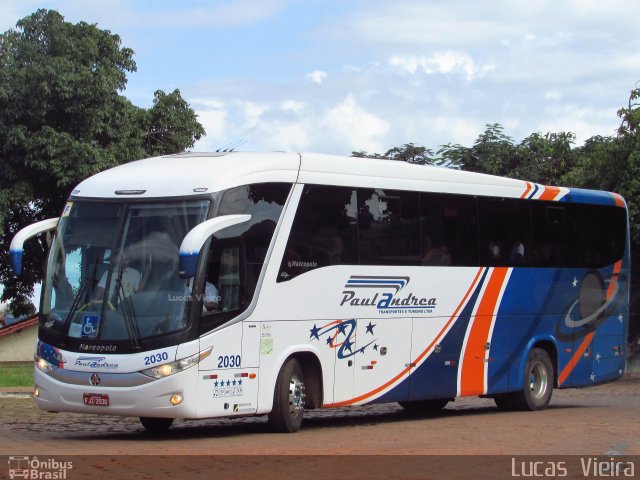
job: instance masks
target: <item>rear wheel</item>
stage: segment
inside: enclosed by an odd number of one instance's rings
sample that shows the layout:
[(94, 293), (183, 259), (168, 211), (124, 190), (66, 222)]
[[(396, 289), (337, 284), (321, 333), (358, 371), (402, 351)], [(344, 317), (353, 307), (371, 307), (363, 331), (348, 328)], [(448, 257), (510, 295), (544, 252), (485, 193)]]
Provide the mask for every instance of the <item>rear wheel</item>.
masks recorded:
[(167, 418), (143, 417), (140, 417), (140, 421), (143, 426), (147, 432), (155, 434), (163, 433), (167, 431), (172, 424), (175, 419)]
[(303, 370), (298, 360), (293, 357), (285, 362), (278, 376), (274, 393), (274, 401), (273, 408), (269, 416), (269, 422), (272, 428), (277, 432), (288, 433), (296, 432), (300, 429), (302, 422), (306, 397), (304, 381)]
[(413, 413), (424, 413), (433, 412), (441, 410), (449, 403), (450, 399), (444, 398), (446, 399), (434, 399), (414, 401), (404, 401), (398, 403), (407, 411)]
[(512, 394), (506, 393), (508, 394), (504, 394), (496, 395), (493, 399), (497, 406), (501, 410), (508, 411), (515, 410), (515, 406), (512, 399)]
[(494, 399), (499, 408), (507, 410), (516, 410), (529, 411), (542, 410), (546, 408), (550, 401), (555, 383), (555, 376), (552, 362), (546, 350), (539, 348), (533, 348), (529, 353), (526, 364), (524, 375), (524, 381), (522, 390), (517, 392), (502, 394)]

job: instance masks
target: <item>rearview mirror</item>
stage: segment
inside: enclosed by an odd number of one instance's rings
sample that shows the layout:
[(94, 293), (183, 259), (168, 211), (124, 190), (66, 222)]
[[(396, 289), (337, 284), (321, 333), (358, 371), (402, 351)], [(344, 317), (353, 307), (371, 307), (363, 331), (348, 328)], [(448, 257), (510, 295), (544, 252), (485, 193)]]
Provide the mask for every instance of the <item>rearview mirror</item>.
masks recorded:
[(195, 274), (200, 251), (203, 245), (210, 236), (219, 231), (225, 228), (249, 221), (252, 215), (244, 214), (237, 215), (227, 215), (207, 220), (199, 224), (188, 232), (181, 244), (179, 252), (179, 274), (182, 279), (192, 278)]
[(20, 230), (13, 238), (10, 245), (10, 255), (12, 268), (16, 277), (22, 274), (22, 262), (24, 242), (37, 234), (56, 229), (58, 224), (59, 218), (51, 218), (30, 225)]

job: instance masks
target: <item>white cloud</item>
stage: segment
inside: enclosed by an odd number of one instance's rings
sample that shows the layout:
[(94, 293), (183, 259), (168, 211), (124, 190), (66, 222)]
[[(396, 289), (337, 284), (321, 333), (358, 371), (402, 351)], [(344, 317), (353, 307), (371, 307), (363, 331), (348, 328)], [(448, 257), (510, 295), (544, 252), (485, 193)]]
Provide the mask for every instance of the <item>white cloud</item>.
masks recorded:
[(437, 52), (430, 56), (406, 55), (393, 55), (389, 60), (390, 65), (415, 75), (420, 68), (427, 75), (436, 73), (445, 74), (463, 74), (469, 82), (476, 77), (481, 77), (496, 67), (489, 64), (481, 65), (477, 65), (469, 54), (461, 52), (446, 51), (444, 52)]
[(576, 144), (580, 145), (589, 138), (595, 135), (612, 135), (619, 122), (615, 111), (598, 111), (591, 107), (584, 107), (568, 104), (550, 107), (546, 109), (547, 113), (546, 118), (540, 120), (539, 124), (531, 131), (550, 132), (570, 131), (576, 134)]
[(296, 114), (300, 114), (305, 108), (306, 104), (303, 102), (292, 100), (284, 100), (280, 105), (280, 109), (287, 112), (292, 112)]
[(310, 79), (313, 83), (321, 84), (327, 76), (327, 72), (319, 70), (316, 70), (306, 75), (306, 78)]
[(228, 112), (224, 103), (217, 99), (200, 99), (196, 102), (193, 102), (195, 111), (198, 117), (198, 121), (202, 124), (205, 130), (206, 134), (195, 146), (195, 150), (208, 151), (213, 151), (221, 147), (228, 142)]
[[(324, 107), (315, 102), (313, 111), (309, 105), (297, 101), (285, 100), (268, 104), (251, 102), (240, 99), (229, 100), (223, 108), (204, 107), (204, 105), (219, 105), (215, 99), (198, 101), (203, 107), (196, 110), (207, 132), (207, 137), (198, 142), (195, 150), (212, 150), (237, 139), (249, 140), (244, 149), (275, 150), (289, 150), (296, 151), (307, 150), (323, 152), (348, 154), (352, 151), (362, 149), (372, 152), (384, 152), (388, 147), (386, 137), (390, 130), (390, 124), (358, 103), (355, 95), (349, 94), (343, 98)], [(304, 108), (306, 115), (299, 115)]]
[(390, 129), (389, 123), (376, 115), (367, 111), (360, 106), (353, 95), (349, 94), (341, 103), (329, 109), (324, 115), (320, 123), (330, 140), (338, 144), (342, 144), (347, 152), (360, 149), (376, 152), (386, 150), (386, 145), (381, 141)]
[(261, 121), (262, 116), (268, 111), (270, 107), (264, 104), (259, 104), (255, 102), (251, 101), (240, 101), (239, 104), (242, 111), (244, 115), (244, 124), (246, 128), (253, 128), (259, 125)]

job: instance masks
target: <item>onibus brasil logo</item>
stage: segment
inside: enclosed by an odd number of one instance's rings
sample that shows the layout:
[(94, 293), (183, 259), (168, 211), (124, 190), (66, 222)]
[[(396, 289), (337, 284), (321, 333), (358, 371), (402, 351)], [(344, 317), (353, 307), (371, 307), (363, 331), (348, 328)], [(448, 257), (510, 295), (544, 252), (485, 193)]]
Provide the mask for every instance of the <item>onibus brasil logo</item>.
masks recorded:
[(404, 289), (410, 284), (410, 277), (406, 276), (351, 276), (346, 283), (342, 293), (342, 299), (339, 306), (365, 307), (375, 307), (380, 314), (397, 313), (432, 313), (436, 306), (438, 300), (434, 297), (429, 298), (422, 296), (417, 296)]

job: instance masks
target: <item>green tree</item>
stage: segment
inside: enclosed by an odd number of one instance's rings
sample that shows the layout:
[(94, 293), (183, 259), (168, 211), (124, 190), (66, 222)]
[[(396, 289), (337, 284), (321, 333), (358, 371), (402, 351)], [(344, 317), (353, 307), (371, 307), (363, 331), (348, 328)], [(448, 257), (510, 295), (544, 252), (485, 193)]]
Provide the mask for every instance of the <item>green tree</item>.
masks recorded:
[(547, 185), (560, 185), (565, 174), (574, 166), (575, 156), (572, 146), (575, 141), (575, 134), (568, 132), (553, 133), (549, 132), (545, 134), (534, 133), (525, 138), (517, 147), (517, 163), (508, 176), (527, 180)]
[(9, 268), (8, 247), (13, 234), (22, 226), (44, 218), (57, 216), (74, 185), (83, 179), (104, 169), (147, 156), (179, 152), (191, 147), (205, 133), (193, 112), (177, 90), (169, 94), (157, 90), (153, 106), (148, 110), (135, 106), (121, 94), (126, 85), (128, 73), (137, 71), (132, 50), (122, 46), (120, 36), (84, 22), (68, 23), (57, 11), (41, 9), (18, 22), (16, 27), (0, 35), (0, 280), (4, 285), (3, 300), (13, 299), (13, 306), (20, 306), (40, 279), (46, 248), (42, 242), (28, 242), (23, 278), (15, 279)]
[(458, 144), (452, 145), (443, 145), (438, 153), (451, 164), (459, 166), (464, 170), (495, 175), (506, 176), (515, 169), (519, 162), (517, 149), (510, 137), (504, 134), (502, 125), (495, 123), (486, 126), (486, 130), (479, 136), (472, 147), (465, 147)]
[(353, 157), (393, 160), (422, 165), (430, 165), (443, 166), (448, 161), (435, 154), (432, 150), (422, 146), (417, 146), (412, 143), (408, 143), (398, 147), (392, 147), (383, 154), (374, 153), (370, 154), (364, 151), (355, 151), (351, 153)]

